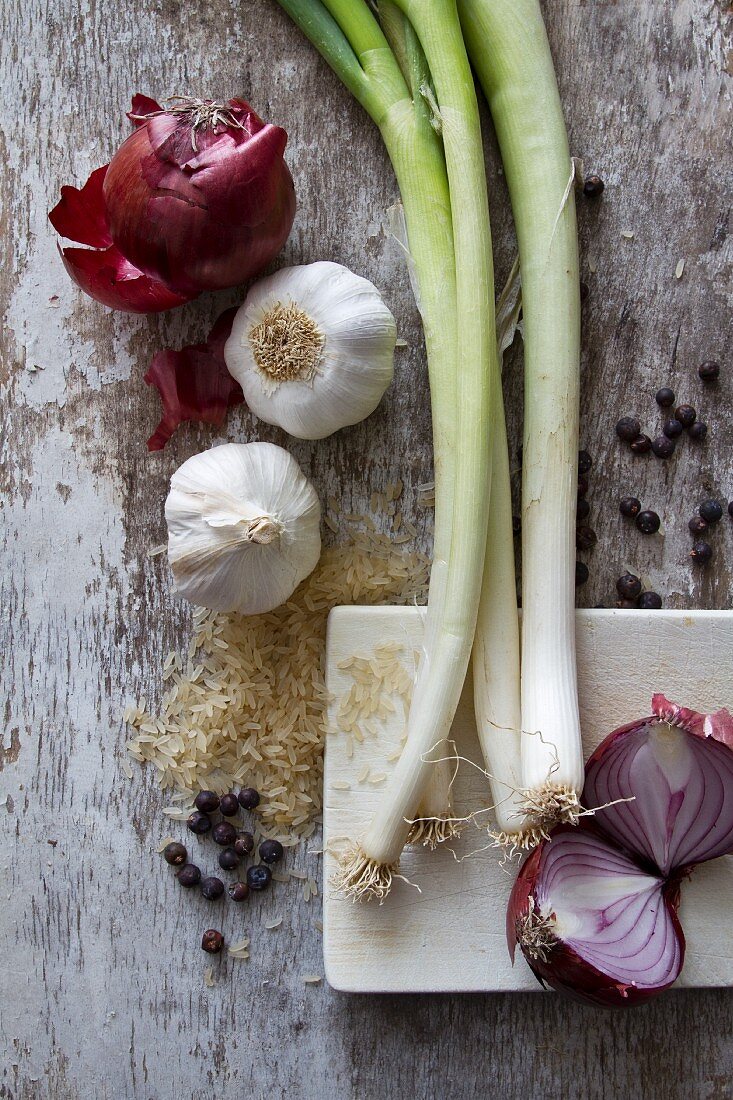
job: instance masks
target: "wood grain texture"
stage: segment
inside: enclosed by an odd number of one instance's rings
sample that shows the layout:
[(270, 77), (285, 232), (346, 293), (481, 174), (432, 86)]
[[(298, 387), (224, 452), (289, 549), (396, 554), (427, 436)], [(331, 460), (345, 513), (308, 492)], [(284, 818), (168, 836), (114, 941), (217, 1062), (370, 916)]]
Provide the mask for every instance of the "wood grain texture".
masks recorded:
[[(428, 394), (418, 319), (401, 261), (386, 234), (384, 213), (397, 191), (376, 132), (272, 0), (231, 2), (9, 0), (1, 6), (0, 222), (5, 250), (0, 276), (3, 441), (0, 468), (3, 513), (2, 640), (5, 730), (0, 759), (3, 900), (0, 919), (3, 1100), (266, 1096), (276, 1098), (473, 1097), (482, 1086), (505, 1097), (733, 1096), (733, 998), (725, 992), (677, 993), (631, 1015), (603, 1015), (558, 999), (513, 995), (417, 998), (345, 997), (300, 980), (323, 966), (315, 912), (288, 886), (241, 918), (254, 943), (250, 963), (222, 963), (214, 989), (205, 989), (198, 939), (210, 912), (199, 899), (182, 898), (152, 850), (161, 835), (160, 798), (149, 772), (123, 777), (121, 711), (127, 699), (158, 696), (160, 656), (187, 638), (188, 615), (171, 597), (164, 562), (147, 556), (164, 534), (162, 506), (169, 474), (181, 461), (215, 439), (285, 438), (239, 411), (220, 433), (188, 428), (161, 454), (149, 456), (143, 444), (158, 419), (157, 402), (141, 379), (153, 350), (198, 339), (235, 293), (217, 295), (158, 319), (115, 316), (77, 293), (62, 271), (46, 216), (62, 182), (81, 183), (127, 131), (124, 116), (131, 92), (245, 94), (268, 119), (284, 124), (301, 206), (282, 261), (339, 260), (381, 286), (410, 347), (400, 353), (395, 384), (371, 421), (319, 445), (287, 443), (320, 490), (337, 493), (347, 509), (363, 509), (371, 489), (401, 475), (426, 548), (431, 518), (416, 508), (414, 486), (431, 475)], [(583, 441), (593, 453), (592, 522), (599, 536), (582, 604), (611, 600), (614, 579), (626, 563), (646, 572), (672, 607), (730, 607), (733, 533), (729, 524), (716, 531), (716, 567), (695, 574), (687, 563), (686, 518), (703, 493), (733, 497), (730, 109), (733, 38), (729, 0), (552, 0), (545, 7), (575, 154), (609, 181), (602, 202), (580, 204), (583, 262), (590, 293), (584, 309)], [(703, 448), (684, 447), (670, 465), (627, 457), (613, 439), (612, 424), (623, 411), (657, 423), (651, 394), (666, 382), (699, 407), (712, 429)], [(499, 279), (510, 269), (514, 241), (489, 127), (487, 141)], [(665, 538), (643, 540), (621, 524), (615, 501), (632, 489), (664, 517)], [(727, 376), (715, 390), (703, 390), (694, 373), (699, 359), (722, 360)], [(520, 356), (513, 354), (507, 372), (514, 446), (518, 437)], [(284, 927), (265, 936), (258, 921), (281, 910)], [(318, 857), (299, 852), (298, 864), (317, 875)], [(228, 909), (226, 933), (238, 930)]]

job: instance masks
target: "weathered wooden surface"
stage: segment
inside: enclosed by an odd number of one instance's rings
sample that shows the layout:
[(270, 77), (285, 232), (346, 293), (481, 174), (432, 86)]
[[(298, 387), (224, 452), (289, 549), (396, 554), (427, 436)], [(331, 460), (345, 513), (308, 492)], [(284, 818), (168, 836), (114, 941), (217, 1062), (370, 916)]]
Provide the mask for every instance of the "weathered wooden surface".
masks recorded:
[[(401, 262), (385, 233), (384, 211), (397, 193), (376, 133), (272, 0), (139, 3), (9, 0), (0, 8), (2, 95), (1, 191), (4, 261), (0, 269), (2, 378), (4, 387), (2, 637), (6, 728), (0, 760), (2, 843), (1, 1094), (6, 1100), (235, 1095), (370, 1099), (381, 1095), (469, 1098), (482, 1089), (507, 1097), (733, 1096), (733, 995), (677, 993), (630, 1015), (600, 1014), (551, 997), (481, 996), (418, 998), (348, 997), (302, 983), (302, 974), (321, 970), (317, 915), (288, 887), (242, 923), (254, 941), (250, 962), (223, 966), (214, 989), (205, 989), (199, 939), (205, 903), (181, 895), (151, 849), (164, 831), (153, 776), (121, 772), (124, 700), (158, 693), (160, 655), (186, 638), (187, 614), (171, 599), (163, 560), (146, 556), (163, 535), (162, 502), (173, 467), (215, 438), (209, 430), (184, 430), (164, 454), (149, 456), (143, 446), (159, 412), (141, 377), (154, 349), (200, 337), (230, 295), (209, 298), (163, 318), (116, 317), (76, 292), (61, 269), (46, 216), (62, 182), (81, 182), (127, 131), (123, 117), (131, 92), (245, 94), (265, 116), (285, 125), (301, 209), (282, 261), (328, 258), (344, 262), (381, 285), (411, 347), (401, 353), (395, 385), (370, 423), (341, 433), (327, 445), (287, 444), (319, 486), (361, 509), (371, 488), (401, 475), (408, 486), (405, 509), (416, 505), (412, 486), (430, 476), (428, 401), (417, 317)], [(686, 517), (703, 493), (733, 497), (731, 390), (731, 20), (729, 0), (553, 0), (545, 5), (575, 152), (609, 181), (603, 201), (580, 206), (585, 273), (583, 439), (596, 458), (590, 499), (599, 540), (581, 603), (608, 601), (619, 569), (627, 563), (647, 572), (671, 606), (730, 607), (733, 531), (716, 532), (717, 566), (694, 574), (687, 563)], [(669, 466), (622, 455), (611, 433), (617, 414), (632, 411), (655, 424), (652, 392), (666, 382), (702, 410), (712, 429), (704, 448), (686, 447)], [(620, 523), (615, 499), (631, 489), (664, 515), (666, 538), (643, 541)], [(495, 156), (489, 147), (499, 277), (508, 271), (513, 247)], [(285, 439), (239, 413), (217, 437)], [(728, 380), (703, 393), (693, 369), (706, 356), (723, 360)], [(518, 414), (518, 357), (510, 362), (514, 439)], [(279, 933), (259, 931), (259, 912), (286, 918)], [(300, 866), (317, 869), (317, 856), (299, 855)], [(673, 277), (680, 258), (687, 260), (682, 280)], [(417, 517), (426, 547), (429, 520)]]

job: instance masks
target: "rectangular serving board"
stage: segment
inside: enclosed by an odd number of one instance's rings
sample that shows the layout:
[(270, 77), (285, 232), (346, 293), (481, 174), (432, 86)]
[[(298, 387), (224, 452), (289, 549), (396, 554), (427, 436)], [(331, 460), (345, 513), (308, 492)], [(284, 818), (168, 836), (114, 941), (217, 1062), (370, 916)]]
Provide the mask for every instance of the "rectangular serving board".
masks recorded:
[[(336, 865), (333, 853), (347, 837), (359, 836), (376, 808), (383, 788), (357, 781), (367, 763), (373, 774), (391, 771), (386, 757), (395, 750), (405, 729), (402, 705), (376, 736), (355, 744), (352, 758), (335, 724), (339, 699), (354, 681), (337, 665), (352, 655), (371, 655), (379, 642), (398, 641), (408, 661), (421, 644), (425, 609), (341, 607), (331, 613), (328, 632), (327, 675), (333, 732), (327, 738), (324, 783), (324, 956), (327, 981), (336, 990), (358, 992), (541, 991), (522, 957), (511, 966), (505, 938), (505, 911), (517, 865), (503, 865), (501, 853), (490, 846), (486, 831), (469, 825), (460, 839), (433, 852), (406, 848), (400, 867), (410, 884), (398, 880), (384, 905), (353, 903), (336, 894), (328, 883)], [(581, 718), (586, 756), (613, 728), (649, 713), (654, 691), (702, 711), (733, 703), (733, 612), (705, 612), (578, 610), (576, 628)], [(733, 986), (733, 857), (725, 857), (697, 870), (682, 891), (681, 919), (687, 936), (687, 958), (677, 985), (696, 988)], [(477, 769), (461, 763), (454, 786), (456, 810), (465, 815), (490, 803), (487, 780)], [(480, 764), (481, 758), (473, 714), (472, 684), (468, 678), (452, 730), (460, 754)], [(334, 789), (334, 782), (349, 783), (350, 790)]]

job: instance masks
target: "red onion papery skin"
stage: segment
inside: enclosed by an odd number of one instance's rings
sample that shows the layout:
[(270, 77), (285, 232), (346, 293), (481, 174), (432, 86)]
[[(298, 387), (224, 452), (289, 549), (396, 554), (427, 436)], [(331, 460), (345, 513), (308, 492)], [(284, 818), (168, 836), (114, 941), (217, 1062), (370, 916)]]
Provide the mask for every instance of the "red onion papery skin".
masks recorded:
[[(281, 128), (264, 123), (244, 100), (234, 99), (223, 105), (214, 124), (195, 126), (194, 101), (182, 100), (166, 111), (148, 97), (134, 96), (130, 116), (136, 128), (107, 165), (95, 171), (82, 189), (63, 187), (61, 200), (48, 216), (59, 234), (96, 250), (68, 248), (61, 251), (69, 275), (90, 295), (108, 306), (134, 312), (148, 312), (171, 308), (197, 296), (200, 292), (232, 286), (252, 278), (271, 262), (287, 239), (295, 214), (295, 198), (292, 179), (282, 157), (288, 136)], [(211, 102), (195, 101), (201, 109)]]
[[(684, 960), (685, 940), (677, 915), (680, 882), (648, 874), (630, 858), (610, 845), (597, 828), (586, 820), (575, 826), (564, 825), (554, 829), (550, 840), (543, 840), (523, 864), (512, 892), (507, 913), (507, 935), (512, 961), (518, 943), (538, 980), (582, 1002), (605, 1007), (629, 1007), (647, 1002), (668, 987), (678, 978)], [(552, 919), (539, 950), (526, 929), (531, 913), (531, 924), (536, 927), (538, 914)], [(615, 898), (606, 898), (604, 907), (603, 891), (610, 889)]]
[(230, 308), (218, 318), (205, 343), (185, 347), (181, 350), (165, 349), (155, 355), (144, 380), (158, 389), (163, 407), (163, 415), (155, 431), (147, 443), (148, 450), (155, 451), (163, 449), (178, 425), (185, 421), (203, 421), (219, 427), (223, 422), (228, 409), (244, 401), (241, 388), (226, 367), (223, 351), (231, 330), (236, 308)]
[(91, 297), (112, 308), (132, 312), (154, 312), (173, 308), (189, 300), (189, 296), (182, 296), (159, 281), (144, 274), (127, 260), (113, 244), (107, 223), (103, 197), (103, 182), (109, 166), (106, 165), (94, 171), (81, 189), (65, 186), (61, 187), (61, 200), (48, 216), (60, 235), (91, 247), (85, 248), (67, 247), (59, 250), (66, 269), (73, 281)]
[(671, 702), (662, 693), (656, 693), (652, 699), (652, 711), (657, 717), (673, 725), (678, 726), (699, 737), (710, 737), (725, 744), (733, 750), (733, 716), (725, 707), (711, 714), (700, 713)]
[[(583, 805), (589, 809), (598, 808), (594, 820), (604, 833), (627, 852), (667, 877), (690, 866), (733, 852), (733, 720), (727, 710), (706, 716), (668, 702), (662, 695), (653, 696), (653, 715), (612, 732), (587, 761)], [(607, 805), (625, 798), (630, 801)]]

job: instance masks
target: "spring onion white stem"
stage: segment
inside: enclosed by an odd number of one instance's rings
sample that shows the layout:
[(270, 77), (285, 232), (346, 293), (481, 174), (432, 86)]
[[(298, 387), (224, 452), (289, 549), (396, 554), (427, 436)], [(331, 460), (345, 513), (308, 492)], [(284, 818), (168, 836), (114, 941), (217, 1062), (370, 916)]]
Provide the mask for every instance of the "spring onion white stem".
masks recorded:
[[(510, 473), (504, 410), (499, 375), (497, 370), (492, 429), (493, 459), (487, 549), (472, 661), (475, 716), (479, 738), (491, 786), (493, 807), (499, 841), (512, 846), (525, 825), (521, 793), (521, 741), (520, 641), (516, 591)], [(515, 264), (497, 305), (498, 348), (499, 360), (512, 339), (519, 310), (519, 264)]]
[(466, 43), (488, 100), (500, 146), (517, 229), (522, 276), (525, 358), (525, 406), (522, 507), (522, 784), (527, 792), (527, 807), (537, 828), (543, 831), (557, 820), (575, 820), (583, 774), (576, 678), (574, 597), (579, 378), (579, 275), (571, 158), (551, 55), (538, 0), (458, 0)]

